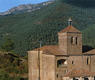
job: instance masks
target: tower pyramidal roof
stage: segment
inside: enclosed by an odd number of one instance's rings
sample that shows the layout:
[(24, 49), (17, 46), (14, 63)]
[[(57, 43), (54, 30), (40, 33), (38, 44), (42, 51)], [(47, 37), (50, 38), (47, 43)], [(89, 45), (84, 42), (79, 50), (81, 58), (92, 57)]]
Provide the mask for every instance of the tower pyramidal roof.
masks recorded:
[(72, 19), (70, 17), (68, 21), (68, 26), (64, 29), (59, 32), (59, 33), (70, 32), (80, 32), (78, 29), (72, 26)]

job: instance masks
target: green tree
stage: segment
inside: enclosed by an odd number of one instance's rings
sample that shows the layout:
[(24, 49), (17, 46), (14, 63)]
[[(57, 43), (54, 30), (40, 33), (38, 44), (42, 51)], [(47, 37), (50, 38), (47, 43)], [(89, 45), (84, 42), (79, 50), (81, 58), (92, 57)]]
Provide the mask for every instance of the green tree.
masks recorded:
[(14, 41), (11, 39), (10, 38), (6, 38), (5, 41), (1, 47), (2, 50), (6, 51), (10, 51), (14, 50)]

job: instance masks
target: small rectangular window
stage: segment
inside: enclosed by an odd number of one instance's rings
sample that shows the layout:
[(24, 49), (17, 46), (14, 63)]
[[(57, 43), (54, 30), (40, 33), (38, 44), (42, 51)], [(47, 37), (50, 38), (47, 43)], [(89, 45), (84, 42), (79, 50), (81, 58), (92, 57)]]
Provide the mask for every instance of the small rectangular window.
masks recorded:
[(74, 61), (72, 61), (72, 64), (74, 64)]

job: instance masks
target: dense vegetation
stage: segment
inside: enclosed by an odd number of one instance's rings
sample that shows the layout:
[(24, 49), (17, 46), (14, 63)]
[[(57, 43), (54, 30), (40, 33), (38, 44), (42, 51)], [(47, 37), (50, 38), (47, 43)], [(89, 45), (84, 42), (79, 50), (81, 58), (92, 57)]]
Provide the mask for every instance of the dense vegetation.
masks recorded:
[(14, 54), (6, 52), (0, 52), (0, 80), (28, 80), (27, 77), (27, 60), (24, 58), (18, 56)]
[[(91, 28), (93, 27), (93, 31), (95, 28), (92, 26), (95, 24), (95, 8), (90, 8), (84, 7), (82, 8), (83, 3), (81, 4), (80, 2), (81, 7), (69, 3), (64, 0), (59, 0), (41, 9), (30, 13), (26, 13), (13, 15), (1, 16), (0, 19), (0, 41), (1, 49), (3, 44), (5, 40), (6, 35), (7, 36), (11, 38), (11, 39), (14, 43), (14, 49), (13, 51), (18, 54), (22, 55), (26, 55), (28, 50), (30, 50), (39, 47), (39, 41), (42, 41), (42, 45), (55, 44), (57, 44), (58, 40), (57, 39), (57, 32), (66, 27), (67, 25), (67, 21), (69, 17), (72, 17), (73, 21), (73, 25), (79, 29), (79, 30), (83, 31), (84, 35), (83, 36), (83, 41), (85, 45), (89, 45), (93, 47), (95, 47), (94, 41), (95, 41), (94, 35), (91, 34), (94, 34), (94, 31), (92, 32)], [(73, 2), (71, 0), (69, 1)], [(66, 0), (68, 1), (70, 0)]]
[[(84, 8), (82, 7), (87, 8), (95, 8), (95, 0), (77, 0), (79, 1), (75, 0), (65, 0), (66, 1), (64, 2), (66, 2), (70, 4), (78, 6)], [(63, 2), (65, 1), (63, 0), (60, 0)]]

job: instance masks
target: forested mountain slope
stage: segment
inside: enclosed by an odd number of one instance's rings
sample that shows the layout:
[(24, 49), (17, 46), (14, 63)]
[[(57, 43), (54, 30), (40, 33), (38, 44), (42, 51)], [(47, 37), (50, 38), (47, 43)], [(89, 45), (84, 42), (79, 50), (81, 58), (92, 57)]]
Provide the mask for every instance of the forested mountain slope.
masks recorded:
[[(73, 4), (71, 4), (72, 0), (71, 2), (67, 2), (64, 0), (62, 1), (58, 0), (51, 4), (33, 12), (27, 13), (18, 14), (14, 15), (0, 16), (0, 45), (2, 46), (4, 43), (5, 37), (9, 37), (14, 41), (15, 45), (14, 51), (18, 54), (25, 55), (28, 50), (31, 50), (35, 48), (39, 47), (39, 41), (42, 41), (42, 45), (54, 44), (58, 44), (57, 36), (57, 32), (66, 27), (67, 27), (67, 21), (69, 17), (72, 17), (73, 21), (73, 26), (74, 26), (80, 30), (84, 33), (85, 31), (85, 34), (83, 36), (83, 40), (86, 40), (84, 41), (83, 41), (85, 45), (89, 45), (93, 47), (95, 47), (94, 43), (93, 45), (92, 42), (92, 40), (95, 41), (94, 35), (91, 35), (95, 33), (91, 31), (87, 31), (90, 30), (92, 27), (95, 28), (91, 25), (95, 24), (95, 8), (93, 7), (94, 8), (83, 7), (77, 6)], [(89, 33), (90, 38), (87, 37), (88, 33)]]

